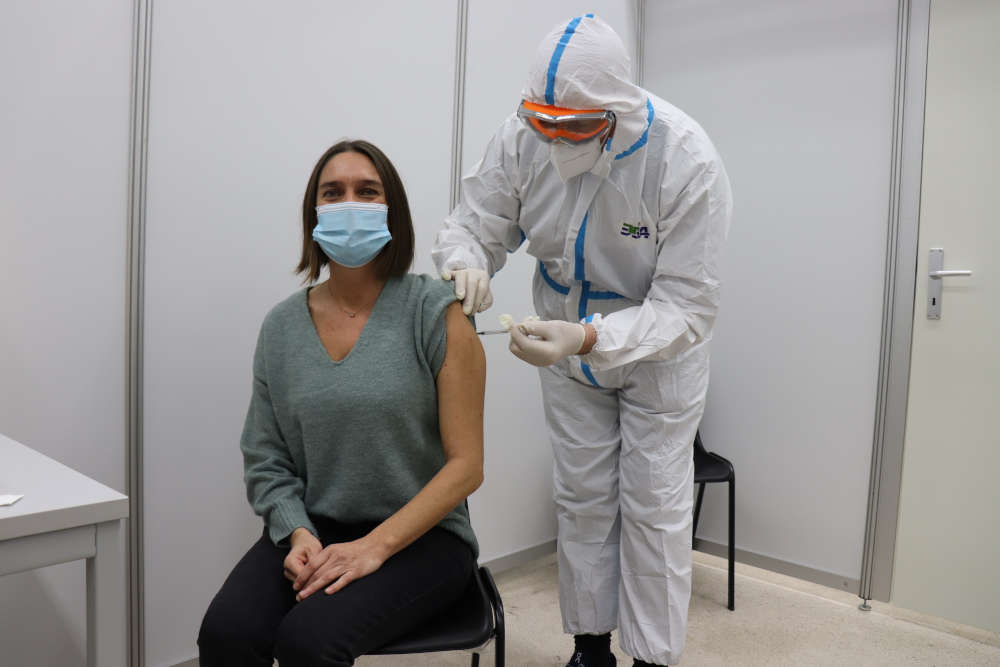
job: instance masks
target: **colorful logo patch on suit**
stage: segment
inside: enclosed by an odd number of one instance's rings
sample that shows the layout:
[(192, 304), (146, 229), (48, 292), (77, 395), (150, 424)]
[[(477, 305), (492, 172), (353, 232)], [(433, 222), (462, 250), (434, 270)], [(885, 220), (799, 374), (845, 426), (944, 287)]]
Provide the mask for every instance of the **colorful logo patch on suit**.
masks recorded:
[(649, 231), (647, 226), (640, 226), (627, 223), (623, 223), (620, 234), (623, 236), (628, 236), (634, 239), (649, 238)]

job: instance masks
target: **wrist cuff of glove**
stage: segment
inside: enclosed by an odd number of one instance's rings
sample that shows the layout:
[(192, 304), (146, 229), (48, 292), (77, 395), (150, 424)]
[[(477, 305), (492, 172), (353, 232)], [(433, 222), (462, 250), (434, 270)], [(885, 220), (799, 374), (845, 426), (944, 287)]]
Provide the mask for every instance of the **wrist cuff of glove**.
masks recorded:
[[(591, 329), (587, 327), (587, 323), (581, 323), (581, 327), (583, 327), (583, 339), (576, 353), (577, 354), (582, 356), (590, 352), (596, 344), (597, 335), (596, 334), (596, 328), (593, 329), (594, 333), (591, 333)], [(585, 354), (584, 350), (588, 350)]]
[[(581, 325), (591, 324), (594, 328), (596, 333), (596, 338), (592, 347), (591, 348), (591, 352), (599, 348), (601, 341), (601, 334), (603, 326), (603, 318), (600, 313), (596, 313), (579, 320)], [(586, 342), (585, 338), (584, 345)]]

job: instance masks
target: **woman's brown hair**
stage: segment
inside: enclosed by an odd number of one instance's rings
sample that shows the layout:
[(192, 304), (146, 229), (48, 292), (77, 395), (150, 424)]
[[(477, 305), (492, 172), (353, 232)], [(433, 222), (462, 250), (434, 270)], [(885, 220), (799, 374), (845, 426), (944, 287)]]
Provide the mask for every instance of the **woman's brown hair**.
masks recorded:
[(302, 253), (296, 272), (306, 274), (304, 282), (314, 282), (318, 280), (323, 266), (329, 263), (329, 259), (311, 236), (317, 223), (316, 206), (320, 175), (327, 162), (336, 155), (346, 152), (361, 153), (372, 161), (383, 185), (387, 208), (387, 226), (392, 238), (376, 257), (376, 275), (381, 279), (405, 275), (412, 263), (414, 248), (414, 231), (406, 193), (397, 171), (389, 159), (379, 148), (364, 140), (344, 140), (330, 147), (318, 160), (308, 181), (302, 204)]

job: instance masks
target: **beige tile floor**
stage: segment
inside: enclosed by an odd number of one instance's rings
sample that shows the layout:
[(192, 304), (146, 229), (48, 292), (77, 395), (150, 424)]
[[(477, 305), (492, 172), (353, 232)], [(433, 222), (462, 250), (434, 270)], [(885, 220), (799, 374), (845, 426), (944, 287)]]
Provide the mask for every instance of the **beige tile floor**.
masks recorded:
[[(680, 664), (686, 666), (824, 666), (831, 665), (1000, 667), (1000, 635), (950, 623), (875, 602), (871, 612), (858, 610), (859, 599), (854, 595), (737, 563), (735, 612), (726, 610), (726, 561), (696, 551), (686, 650)], [(562, 667), (568, 659), (573, 640), (561, 634), (554, 554), (496, 575), (506, 611), (507, 663), (510, 667)], [(469, 665), (469, 652), (367, 657), (358, 660), (359, 667), (417, 667)], [(632, 661), (612, 641), (620, 667), (630, 667)], [(487, 649), (480, 664), (485, 667), (493, 664), (492, 647)]]

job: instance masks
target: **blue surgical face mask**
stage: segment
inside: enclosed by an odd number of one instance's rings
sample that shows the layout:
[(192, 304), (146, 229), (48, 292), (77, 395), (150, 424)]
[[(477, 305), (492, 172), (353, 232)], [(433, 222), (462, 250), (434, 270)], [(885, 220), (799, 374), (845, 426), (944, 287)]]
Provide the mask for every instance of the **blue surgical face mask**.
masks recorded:
[(386, 204), (354, 202), (344, 202), (316, 206), (317, 220), (312, 236), (331, 260), (345, 267), (354, 268), (362, 266), (374, 259), (391, 238), (387, 225), (387, 208)]

